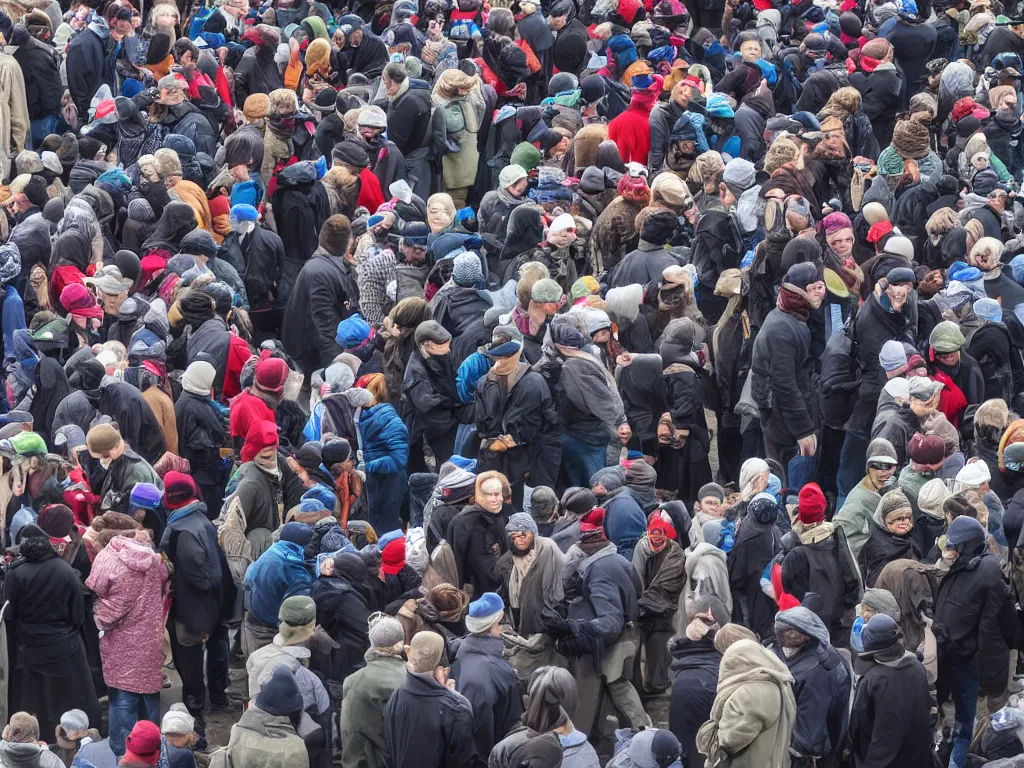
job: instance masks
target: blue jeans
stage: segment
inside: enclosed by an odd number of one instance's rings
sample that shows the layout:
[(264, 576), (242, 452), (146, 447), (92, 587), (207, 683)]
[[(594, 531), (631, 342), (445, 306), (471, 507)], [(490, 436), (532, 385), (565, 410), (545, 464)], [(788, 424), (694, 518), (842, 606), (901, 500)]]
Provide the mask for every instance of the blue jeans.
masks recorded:
[(589, 488), (592, 475), (606, 466), (606, 456), (608, 441), (597, 443), (590, 443), (574, 436), (563, 432), (561, 436), (563, 465), (570, 485)]
[(51, 116), (30, 121), (30, 132), (31, 148), (35, 148), (39, 146), (47, 135), (55, 133), (58, 123), (58, 116)]
[(147, 720), (160, 725), (160, 694), (139, 694), (108, 687), (109, 711), (109, 745), (115, 756), (119, 759), (124, 755), (126, 750), (125, 741), (135, 724), (141, 720)]
[(845, 498), (849, 493), (865, 477), (867, 450), (870, 439), (847, 432), (842, 447), (837, 475), (837, 484), (839, 495), (836, 509), (840, 509)]
[(966, 768), (968, 753), (974, 729), (980, 678), (980, 666), (978, 656), (969, 659), (953, 657), (940, 658), (937, 685), (937, 697), (940, 705), (951, 697), (955, 708), (955, 722), (953, 730), (953, 741), (948, 768)]

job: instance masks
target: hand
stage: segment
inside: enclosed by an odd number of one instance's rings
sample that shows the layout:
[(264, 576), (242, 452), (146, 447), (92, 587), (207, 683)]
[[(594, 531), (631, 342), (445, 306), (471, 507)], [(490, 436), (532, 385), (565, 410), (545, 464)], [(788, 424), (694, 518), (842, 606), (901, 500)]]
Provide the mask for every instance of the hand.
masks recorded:
[(616, 359), (617, 364), (621, 367), (628, 367), (633, 360), (633, 356), (631, 353), (623, 351)]
[(808, 457), (816, 455), (817, 443), (816, 435), (812, 434), (798, 440), (799, 451), (801, 456)]
[(509, 90), (505, 94), (507, 98), (520, 99), (525, 98), (527, 90), (525, 83), (519, 83), (513, 88)]
[(508, 448), (513, 448), (517, 447), (517, 443), (511, 435), (500, 435), (498, 439)]
[(618, 427), (617, 432), (620, 441), (624, 446), (629, 441), (632, 435), (632, 430), (628, 423), (623, 423)]

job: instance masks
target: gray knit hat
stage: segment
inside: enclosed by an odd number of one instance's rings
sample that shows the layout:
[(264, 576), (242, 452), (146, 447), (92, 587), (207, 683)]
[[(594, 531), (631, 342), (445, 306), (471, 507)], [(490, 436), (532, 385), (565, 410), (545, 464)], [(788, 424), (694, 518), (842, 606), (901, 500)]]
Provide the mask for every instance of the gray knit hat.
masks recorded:
[(399, 643), (403, 643), (405, 638), (404, 628), (399, 620), (381, 612), (370, 615), (368, 622), (368, 636), (372, 647), (386, 649), (391, 648)]
[(889, 590), (878, 588), (865, 589), (861, 603), (869, 607), (876, 613), (884, 614), (889, 616), (894, 620), (898, 622), (901, 617), (901, 612), (898, 603), (893, 595)]
[(867, 451), (867, 458), (866, 463), (888, 463), (894, 466), (898, 464), (898, 460), (896, 452), (891, 442), (884, 438), (876, 438), (870, 442)]
[(127, 212), (128, 218), (137, 221), (147, 223), (154, 221), (156, 217), (154, 212), (149, 202), (145, 198), (139, 197), (130, 201), (127, 206)]
[(883, 523), (889, 515), (901, 509), (912, 509), (912, 505), (904, 492), (898, 488), (889, 491), (884, 494), (879, 502), (878, 515)]
[(456, 285), (464, 287), (476, 287), (483, 279), (482, 263), (475, 252), (464, 252), (454, 258), (453, 263), (452, 279)]
[(532, 533), (536, 536), (538, 533), (538, 527), (532, 515), (522, 512), (518, 512), (511, 515), (505, 529), (508, 533), (528, 531)]

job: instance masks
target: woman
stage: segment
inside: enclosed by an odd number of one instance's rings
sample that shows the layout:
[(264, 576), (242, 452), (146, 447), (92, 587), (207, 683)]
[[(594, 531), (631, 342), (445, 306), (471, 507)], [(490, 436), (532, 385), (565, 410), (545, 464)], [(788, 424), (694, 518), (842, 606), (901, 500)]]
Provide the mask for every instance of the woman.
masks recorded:
[[(385, 531), (394, 530), (400, 526), (400, 511), (408, 491), (408, 478), (406, 470), (409, 450), (409, 440), (408, 429), (393, 406), (388, 401), (387, 390), (382, 386), (374, 396), (372, 404), (364, 409), (359, 419), (358, 426), (366, 476), (366, 490), (371, 511), (370, 520), (375, 529)], [(378, 379), (382, 385), (384, 377), (380, 374), (375, 374), (371, 377)]]
[(874, 586), (885, 565), (899, 559), (921, 560), (921, 555), (918, 543), (913, 535), (913, 509), (909, 500), (903, 492), (897, 489), (888, 492), (883, 495), (876, 509), (873, 519), (874, 525), (860, 554), (859, 565), (865, 586), (869, 588)]
[(531, 75), (525, 52), (515, 44), (516, 26), (514, 16), (509, 8), (492, 8), (483, 31), (482, 58), (477, 60), (483, 72), (484, 80), (493, 87), (502, 101), (522, 99), (526, 94), (526, 80)]
[(85, 285), (84, 280), (86, 272), (91, 261), (91, 244), (87, 237), (78, 230), (68, 230), (57, 237), (53, 245), (51, 257), (50, 294), (51, 300), (58, 311), (66, 310), (60, 302), (61, 293), (65, 287), (72, 284)]
[(456, 212), (455, 204), (451, 196), (447, 193), (437, 193), (430, 196), (427, 201), (427, 222), (432, 234), (440, 234), (450, 227), (455, 218)]
[(446, 132), (446, 143), (449, 150), (442, 158), (442, 177), (444, 185), (457, 208), (464, 207), (469, 189), (476, 179), (479, 156), (477, 137), (484, 117), (485, 103), (481, 90), (480, 78), (466, 74), (459, 69), (449, 69), (442, 73), (435, 84), (431, 98), (433, 105), (444, 113)]
[(313, 584), (311, 595), (316, 605), (318, 623), (338, 645), (331, 653), (331, 666), (330, 681), (332, 690), (342, 685), (347, 676), (364, 665), (363, 656), (369, 647), (368, 622), (370, 611), (368, 604), (370, 593), (367, 583), (368, 573), (366, 564), (360, 556), (352, 553), (342, 553), (331, 557), (322, 558), (319, 567), (319, 577)]

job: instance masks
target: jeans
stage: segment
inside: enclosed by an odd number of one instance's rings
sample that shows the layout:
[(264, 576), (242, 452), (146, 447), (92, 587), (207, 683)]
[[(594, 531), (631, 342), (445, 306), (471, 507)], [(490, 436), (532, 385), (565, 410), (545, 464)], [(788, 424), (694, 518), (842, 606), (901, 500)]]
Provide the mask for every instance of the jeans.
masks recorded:
[(953, 744), (948, 768), (966, 768), (968, 752), (973, 736), (977, 703), (979, 693), (980, 667), (978, 655), (970, 659), (951, 657), (940, 658), (937, 685), (937, 698), (940, 705), (951, 697), (955, 708), (955, 722), (953, 732)]
[(593, 443), (587, 442), (563, 431), (561, 438), (562, 446), (562, 460), (570, 486), (590, 488), (590, 478), (598, 471), (606, 466), (606, 453), (608, 442)]
[(228, 663), (229, 655), (228, 630), (226, 624), (221, 624), (207, 640), (193, 645), (184, 645), (179, 641), (175, 629), (176, 621), (169, 622), (172, 657), (182, 681), (182, 698), (189, 712), (196, 720), (196, 732), (205, 736), (205, 720), (203, 716), (208, 684), (211, 702), (216, 703), (225, 701), (228, 684)]
[(817, 455), (807, 457), (798, 455), (790, 459), (787, 467), (788, 487), (795, 491), (802, 488), (806, 484), (814, 481), (817, 473)]
[(115, 756), (120, 759), (125, 753), (125, 739), (139, 720), (147, 720), (160, 725), (160, 693), (144, 694), (130, 692), (108, 687), (109, 711), (109, 745)]
[(863, 479), (866, 469), (867, 448), (870, 442), (869, 438), (859, 436), (847, 431), (841, 452), (837, 477), (837, 484), (839, 492), (839, 498), (836, 509), (840, 509), (845, 498), (854, 487)]
[(31, 144), (30, 148), (35, 148), (40, 145), (47, 135), (56, 133), (56, 129), (58, 124), (58, 116), (51, 116), (30, 121), (30, 140)]

